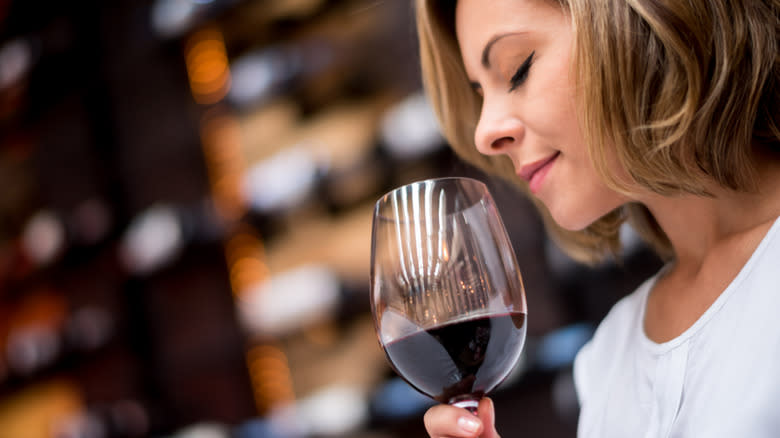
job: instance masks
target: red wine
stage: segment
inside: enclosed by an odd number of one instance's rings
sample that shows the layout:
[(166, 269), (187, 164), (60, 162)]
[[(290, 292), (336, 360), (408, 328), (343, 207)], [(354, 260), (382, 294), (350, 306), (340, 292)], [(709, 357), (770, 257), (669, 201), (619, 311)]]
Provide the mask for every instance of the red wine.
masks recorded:
[(479, 398), (493, 389), (510, 373), (521, 351), (526, 336), (525, 313), (512, 313), (477, 317), (431, 328), (393, 341), (385, 345), (385, 351), (390, 362), (398, 374), (419, 391), (443, 403), (447, 403), (472, 398)]

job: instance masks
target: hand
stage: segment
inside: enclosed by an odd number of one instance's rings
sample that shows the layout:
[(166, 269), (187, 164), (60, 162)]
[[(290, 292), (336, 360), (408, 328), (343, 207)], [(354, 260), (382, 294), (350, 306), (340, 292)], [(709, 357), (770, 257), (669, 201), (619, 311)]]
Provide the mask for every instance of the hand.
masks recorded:
[(426, 429), (431, 438), (500, 438), (495, 428), (493, 402), (485, 396), (479, 403), (477, 417), (465, 409), (443, 404), (432, 407), (425, 413), (424, 420)]

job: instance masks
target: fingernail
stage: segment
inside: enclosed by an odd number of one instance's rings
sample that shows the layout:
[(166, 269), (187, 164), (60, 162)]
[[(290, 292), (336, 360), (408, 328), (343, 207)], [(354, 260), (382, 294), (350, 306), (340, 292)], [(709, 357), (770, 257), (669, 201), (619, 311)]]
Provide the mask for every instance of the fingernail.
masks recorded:
[(480, 426), (479, 422), (474, 419), (466, 417), (460, 417), (457, 422), (459, 427), (465, 431), (473, 433), (478, 432)]

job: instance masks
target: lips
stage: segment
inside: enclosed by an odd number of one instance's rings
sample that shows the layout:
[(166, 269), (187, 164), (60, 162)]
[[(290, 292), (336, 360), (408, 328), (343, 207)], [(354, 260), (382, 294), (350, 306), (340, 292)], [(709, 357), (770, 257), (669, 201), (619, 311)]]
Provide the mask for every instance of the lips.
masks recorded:
[(528, 182), (530, 190), (535, 194), (538, 190), (542, 181), (547, 172), (551, 167), (555, 159), (559, 156), (560, 152), (557, 152), (545, 158), (523, 166), (518, 173), (520, 177)]

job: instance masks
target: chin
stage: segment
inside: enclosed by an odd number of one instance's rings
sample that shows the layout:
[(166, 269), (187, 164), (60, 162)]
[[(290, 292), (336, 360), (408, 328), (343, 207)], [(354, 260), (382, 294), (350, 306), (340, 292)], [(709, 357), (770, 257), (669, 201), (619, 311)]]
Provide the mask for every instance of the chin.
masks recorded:
[(558, 226), (568, 231), (581, 231), (585, 229), (602, 217), (605, 214), (591, 214), (583, 208), (573, 208), (569, 209), (563, 208), (548, 208), (552, 218)]
[(548, 192), (545, 196), (539, 198), (548, 210), (552, 218), (558, 226), (568, 231), (582, 231), (630, 200), (626, 197), (601, 185), (592, 185), (584, 184), (580, 186), (567, 185), (564, 190), (560, 189)]

